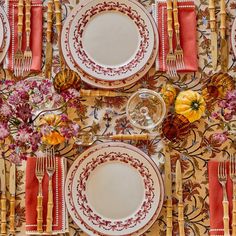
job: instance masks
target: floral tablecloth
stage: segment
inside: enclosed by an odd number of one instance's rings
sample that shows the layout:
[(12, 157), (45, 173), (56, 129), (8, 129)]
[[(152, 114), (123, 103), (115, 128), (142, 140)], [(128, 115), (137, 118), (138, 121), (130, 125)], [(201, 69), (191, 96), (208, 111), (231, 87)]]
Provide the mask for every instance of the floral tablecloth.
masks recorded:
[[(236, 141), (234, 136), (224, 136), (222, 123), (206, 116), (199, 121), (195, 123), (188, 140), (180, 145), (171, 145), (171, 152), (172, 170), (174, 174), (176, 160), (180, 159), (184, 172), (183, 176), (184, 180), (184, 207), (185, 229), (186, 235), (208, 235), (209, 231), (209, 206), (208, 185), (207, 164), (209, 159), (215, 157), (227, 157), (231, 153), (235, 153)], [(85, 98), (77, 100), (77, 112), (73, 109), (68, 109), (68, 114), (83, 127), (91, 128), (96, 134), (125, 133), (140, 133), (130, 124), (125, 115), (125, 106), (128, 98), (105, 98), (97, 97), (95, 98)], [(198, 43), (199, 67), (199, 72), (195, 73), (182, 74), (179, 79), (171, 82), (181, 89), (189, 88), (201, 92), (203, 83), (213, 74), (210, 55), (210, 40), (209, 17), (208, 1), (202, 0), (196, 0)], [(16, 216), (17, 235), (25, 235), (25, 205), (24, 201), (25, 197), (24, 193), (25, 175), (25, 161), (22, 165), (17, 167), (17, 193)], [(139, 87), (143, 87), (159, 91), (161, 87), (164, 83), (169, 82), (169, 78), (164, 74), (157, 73), (152, 68), (148, 75), (144, 76), (139, 83), (126, 89), (127, 92), (135, 92)], [(160, 169), (163, 173), (164, 151), (164, 145), (168, 145), (157, 139), (153, 141), (133, 143), (153, 158), (160, 167)], [(157, 221), (145, 235), (165, 235), (166, 225), (166, 209), (165, 203), (161, 214)], [(75, 148), (73, 146), (61, 147), (61, 155), (65, 156), (68, 160), (69, 164), (83, 151), (83, 147)], [(228, 18), (227, 21), (227, 34), (230, 35), (230, 30), (234, 19), (236, 15), (236, 3), (232, 0), (228, 0), (227, 5)], [(63, 18), (65, 18), (76, 3), (75, 1), (63, 0)], [(173, 198), (174, 206), (173, 219), (174, 235), (178, 235), (177, 210), (177, 200)], [(232, 49), (230, 52), (229, 73), (234, 76), (236, 72), (236, 60), (232, 57)], [(69, 235), (86, 235), (70, 220), (70, 231)], [(55, 52), (53, 61), (55, 74), (59, 69), (59, 54)], [(11, 78), (13, 76), (7, 71), (0, 69), (0, 77), (2, 80)], [(150, 9), (152, 1), (139, 1)], [(55, 50), (57, 50), (57, 37), (55, 36), (53, 41)], [(46, 19), (47, 2), (44, 2), (45, 21)], [(219, 12), (219, 1), (216, 1), (216, 12)], [(212, 133), (218, 133), (220, 134), (212, 139)]]

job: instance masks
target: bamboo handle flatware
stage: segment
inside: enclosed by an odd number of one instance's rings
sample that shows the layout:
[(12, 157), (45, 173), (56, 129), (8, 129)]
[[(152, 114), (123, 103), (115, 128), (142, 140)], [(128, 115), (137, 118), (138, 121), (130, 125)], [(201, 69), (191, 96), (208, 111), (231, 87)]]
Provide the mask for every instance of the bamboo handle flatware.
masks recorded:
[(46, 54), (45, 71), (45, 77), (49, 79), (51, 78), (52, 61), (52, 57), (53, 51), (52, 44), (51, 39), (52, 41), (52, 18), (53, 10), (52, 6), (53, 4), (52, 0), (51, 0), (48, 2), (47, 17), (47, 26), (46, 37), (47, 41), (46, 48)]
[(172, 12), (173, 8), (172, 7), (172, 0), (167, 0), (167, 22), (168, 40), (169, 48), (168, 53), (166, 57), (167, 74), (171, 77), (175, 77), (177, 76), (176, 67), (176, 57), (173, 50), (173, 31), (172, 22), (173, 24)]
[(226, 199), (222, 201), (223, 205), (223, 209), (224, 213), (223, 219), (224, 227), (224, 235), (226, 236), (230, 236), (229, 223), (229, 203), (227, 199)]
[(46, 170), (49, 178), (48, 195), (47, 213), (47, 219), (46, 232), (48, 233), (52, 233), (53, 217), (53, 205), (54, 207), (53, 198), (53, 191), (52, 178), (54, 174), (55, 170), (55, 160), (54, 149), (49, 150), (51, 151), (46, 150), (46, 155), (47, 153), (46, 160)]
[(26, 75), (30, 72), (32, 63), (32, 52), (30, 46), (31, 27), (31, 0), (26, 0), (25, 11), (25, 16), (26, 14), (25, 20), (25, 24), (26, 30), (25, 28), (26, 34), (26, 48), (24, 52), (24, 63), (23, 65), (24, 75)]
[(184, 69), (185, 65), (184, 67), (183, 53), (183, 50), (181, 46), (180, 39), (180, 26), (178, 16), (178, 9), (177, 0), (173, 0), (173, 8), (174, 24), (176, 39), (176, 46), (175, 50), (176, 62), (176, 66), (178, 70)]
[(184, 210), (183, 201), (183, 193), (182, 180), (182, 176), (181, 165), (179, 160), (177, 160), (176, 165), (176, 195), (178, 199), (178, 218), (179, 230), (179, 234), (180, 236), (184, 236), (185, 235), (184, 226), (184, 213), (183, 208)]
[(232, 200), (233, 204), (232, 215), (232, 236), (236, 236), (236, 157), (234, 156), (230, 156), (230, 162), (229, 166), (230, 172), (229, 170), (231, 181), (232, 179), (233, 187), (233, 196)]
[(209, 6), (210, 20), (211, 38), (211, 47), (212, 63), (213, 69), (216, 70), (217, 66), (217, 38), (216, 25), (215, 8), (215, 0), (209, 0)]
[(19, 0), (18, 3), (18, 17), (17, 30), (18, 38), (17, 45), (18, 43), (16, 54), (15, 52), (14, 59), (14, 75), (17, 77), (22, 76), (23, 72), (23, 62), (24, 56), (22, 50), (22, 43), (23, 25), (23, 15), (24, 17), (23, 10), (24, 4), (23, 0)]
[(172, 236), (172, 231), (173, 227), (172, 220), (172, 199), (167, 199), (166, 203), (167, 211), (167, 221), (166, 219), (167, 223), (166, 221), (167, 226), (166, 233), (167, 236)]
[(11, 196), (10, 201), (10, 233), (13, 234), (15, 233), (15, 196)]
[(228, 236), (230, 235), (229, 228), (229, 204), (226, 190), (227, 174), (226, 166), (226, 162), (224, 161), (225, 162), (220, 162), (218, 168), (218, 179), (221, 185), (222, 185), (223, 193), (223, 199), (222, 203), (223, 207), (223, 214), (224, 232), (224, 236)]
[(16, 165), (13, 163), (11, 163), (10, 172), (9, 190), (10, 196), (11, 194), (10, 201), (10, 232), (11, 234), (15, 234), (15, 205), (16, 185)]
[(6, 215), (6, 195), (7, 194), (3, 193), (1, 195), (1, 235), (6, 235), (7, 233), (6, 222), (7, 224)]
[(41, 233), (43, 232), (43, 197), (40, 193), (37, 197), (37, 230), (40, 234)]
[(228, 46), (226, 38), (226, 7), (225, 0), (221, 0), (220, 3), (220, 20), (221, 18), (220, 27), (221, 45), (221, 67), (222, 71), (227, 72), (228, 66)]
[(99, 97), (97, 96), (111, 97), (128, 96), (130, 95), (127, 93), (118, 92), (105, 90), (90, 90), (80, 89), (80, 96), (83, 97)]
[(43, 198), (42, 185), (42, 181), (44, 177), (44, 173), (45, 169), (44, 166), (45, 166), (44, 162), (44, 158), (42, 157), (37, 157), (36, 162), (36, 166), (35, 173), (36, 177), (38, 180), (39, 185), (38, 189), (37, 204), (37, 231), (40, 233), (44, 232), (43, 231)]
[(178, 205), (178, 218), (179, 230), (179, 234), (180, 236), (184, 236), (185, 235), (184, 226), (184, 217), (183, 206), (184, 208), (183, 202), (179, 202)]
[(233, 200), (233, 204), (232, 219), (232, 236), (236, 236), (236, 195), (235, 197), (236, 186), (234, 186), (233, 189), (234, 193)]

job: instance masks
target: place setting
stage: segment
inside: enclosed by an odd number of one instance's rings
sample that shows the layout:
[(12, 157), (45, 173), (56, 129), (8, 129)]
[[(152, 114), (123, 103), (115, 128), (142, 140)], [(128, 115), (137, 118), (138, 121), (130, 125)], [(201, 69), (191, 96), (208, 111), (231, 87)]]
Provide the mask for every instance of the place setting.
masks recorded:
[(2, 0), (0, 4), (0, 214), (0, 235), (115, 236), (178, 236), (213, 235), (236, 236), (236, 102), (236, 18), (233, 0), (216, 2), (212, 0), (207, 1), (159, 0), (142, 2), (135, 0), (84, 0), (80, 1), (40, 0)]

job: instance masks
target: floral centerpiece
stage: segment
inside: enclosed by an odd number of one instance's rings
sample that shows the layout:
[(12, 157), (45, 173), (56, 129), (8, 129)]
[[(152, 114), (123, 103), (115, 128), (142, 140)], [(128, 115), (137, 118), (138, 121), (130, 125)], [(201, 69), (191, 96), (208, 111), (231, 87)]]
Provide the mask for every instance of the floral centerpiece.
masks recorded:
[(59, 94), (55, 93), (52, 82), (48, 80), (39, 79), (35, 78), (36, 79), (29, 79), (15, 83), (12, 81), (2, 81), (0, 93), (0, 140), (4, 143), (8, 137), (10, 141), (9, 150), (11, 153), (10, 158), (16, 162), (26, 158), (29, 154), (31, 155), (36, 152), (44, 140), (45, 132), (49, 130), (50, 125), (46, 126), (45, 124), (39, 128), (37, 124), (43, 114), (58, 111), (63, 114), (59, 116), (63, 122), (63, 126), (60, 127), (59, 135), (63, 136), (63, 142), (71, 138), (71, 136), (75, 134), (79, 127), (78, 125), (69, 120), (67, 116), (62, 112), (66, 105), (65, 99)]

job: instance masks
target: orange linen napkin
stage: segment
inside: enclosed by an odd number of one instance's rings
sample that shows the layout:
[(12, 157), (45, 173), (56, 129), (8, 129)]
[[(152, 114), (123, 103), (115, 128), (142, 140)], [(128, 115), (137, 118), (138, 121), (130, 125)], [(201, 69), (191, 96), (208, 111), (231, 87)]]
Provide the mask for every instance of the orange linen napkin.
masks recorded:
[[(56, 160), (56, 170), (53, 177), (53, 199), (54, 203), (53, 214), (53, 234), (60, 233), (64, 233), (66, 226), (66, 214), (64, 194), (64, 183), (65, 179), (64, 160), (65, 159), (57, 157)], [(37, 214), (36, 209), (37, 203), (38, 185), (38, 181), (35, 175), (36, 159), (32, 157), (27, 159), (26, 174), (26, 197), (25, 201), (26, 209), (26, 230), (27, 234), (36, 234), (37, 228)], [(43, 225), (44, 231), (46, 228), (47, 205), (48, 195), (48, 176), (46, 172), (43, 181)]]
[[(184, 57), (185, 69), (179, 72), (189, 72), (198, 70), (197, 52), (197, 36), (196, 25), (197, 27), (196, 16), (194, 1), (178, 0), (179, 19), (180, 27), (180, 40), (182, 48), (184, 53)], [(159, 36), (159, 50), (156, 62), (156, 71), (166, 71), (166, 56), (168, 52), (169, 45), (168, 41), (167, 22), (167, 6), (166, 1), (161, 0), (157, 0), (154, 9), (153, 14), (157, 24)], [(176, 45), (175, 32), (174, 34), (173, 45), (175, 50)], [(174, 28), (174, 21), (173, 23), (173, 30)]]
[[(222, 187), (219, 182), (218, 179), (218, 161), (212, 161), (209, 161), (208, 165), (209, 185), (209, 201), (210, 207), (210, 235), (224, 235), (223, 218), (223, 207), (222, 203), (223, 197), (223, 192)], [(228, 175), (227, 186), (227, 192), (229, 203), (229, 211), (230, 223), (230, 227), (231, 229), (232, 212), (232, 182), (229, 177), (230, 176)], [(229, 175), (229, 168), (229, 167), (227, 164), (228, 172)]]
[[(42, 58), (42, 43), (43, 21), (43, 17), (42, 0), (32, 0), (31, 5), (32, 3), (31, 12), (31, 32), (30, 45), (32, 52), (33, 58), (32, 62), (31, 71), (39, 71), (41, 70)], [(8, 8), (9, 6), (8, 16), (10, 24), (11, 32), (11, 41), (10, 45), (5, 61), (4, 67), (7, 69), (13, 70), (14, 60), (14, 55), (17, 49), (18, 44), (17, 33), (18, 12), (18, 8), (17, 5), (18, 1), (16, 0), (10, 0)], [(24, 52), (26, 45), (26, 40), (25, 27), (23, 27), (23, 33), (24, 31), (23, 38), (22, 46), (23, 52)], [(25, 25), (25, 18), (23, 21), (23, 25)]]

